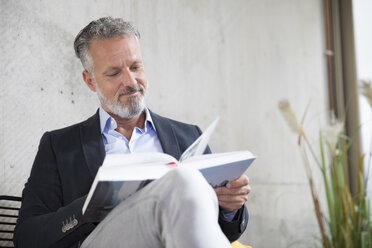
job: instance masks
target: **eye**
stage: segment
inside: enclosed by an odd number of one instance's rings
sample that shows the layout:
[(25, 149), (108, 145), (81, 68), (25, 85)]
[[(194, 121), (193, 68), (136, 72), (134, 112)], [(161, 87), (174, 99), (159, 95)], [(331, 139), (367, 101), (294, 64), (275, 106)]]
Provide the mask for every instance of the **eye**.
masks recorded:
[(136, 71), (141, 69), (142, 67), (142, 65), (141, 64), (137, 64), (137, 63), (133, 65), (132, 64), (131, 69), (132, 71)]
[(115, 72), (111, 74), (107, 75), (110, 77), (114, 77), (120, 74), (120, 71), (116, 71), (118, 72)]

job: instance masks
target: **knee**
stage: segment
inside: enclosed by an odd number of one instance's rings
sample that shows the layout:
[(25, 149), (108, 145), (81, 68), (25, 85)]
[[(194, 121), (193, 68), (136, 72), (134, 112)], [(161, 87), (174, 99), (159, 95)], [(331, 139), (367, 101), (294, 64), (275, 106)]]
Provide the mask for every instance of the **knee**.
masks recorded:
[(191, 196), (194, 198), (200, 197), (204, 197), (209, 194), (212, 197), (216, 197), (214, 191), (199, 171), (195, 169), (178, 167), (178, 168), (173, 170), (167, 174), (169, 178), (172, 188), (173, 193), (178, 194), (183, 197)]
[(197, 170), (196, 169), (179, 167), (180, 168), (175, 169), (171, 171), (166, 175), (171, 182), (175, 185), (190, 187), (201, 184), (206, 184), (206, 182), (204, 178), (201, 173)]

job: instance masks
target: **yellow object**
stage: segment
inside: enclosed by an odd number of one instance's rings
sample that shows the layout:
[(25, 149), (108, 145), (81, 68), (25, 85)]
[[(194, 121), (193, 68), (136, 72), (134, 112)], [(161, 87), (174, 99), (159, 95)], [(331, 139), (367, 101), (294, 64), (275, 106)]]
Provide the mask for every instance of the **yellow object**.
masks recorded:
[(232, 248), (253, 248), (250, 246), (241, 244), (239, 241), (234, 241), (232, 244), (231, 242)]

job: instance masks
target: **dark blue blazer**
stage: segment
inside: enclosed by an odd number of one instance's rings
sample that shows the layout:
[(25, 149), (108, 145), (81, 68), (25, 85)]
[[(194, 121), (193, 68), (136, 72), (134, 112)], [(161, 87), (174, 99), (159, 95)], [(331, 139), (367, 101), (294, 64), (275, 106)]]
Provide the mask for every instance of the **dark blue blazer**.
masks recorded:
[[(14, 240), (16, 247), (38, 248), (49, 247), (78, 247), (91, 232), (95, 228), (95, 224), (85, 223), (81, 220), (82, 214), (82, 207), (98, 169), (102, 165), (105, 155), (104, 145), (101, 137), (99, 116), (98, 112), (85, 121), (65, 128), (45, 133), (41, 139), (38, 151), (28, 180), (22, 194), (22, 205), (15, 231)], [(182, 153), (201, 133), (200, 129), (196, 126), (182, 123), (151, 113), (156, 130), (164, 152), (169, 154), (178, 159)], [(248, 213), (244, 205), (232, 222), (226, 222), (220, 214), (219, 222), (222, 229), (230, 241), (238, 239), (246, 227), (248, 220)]]

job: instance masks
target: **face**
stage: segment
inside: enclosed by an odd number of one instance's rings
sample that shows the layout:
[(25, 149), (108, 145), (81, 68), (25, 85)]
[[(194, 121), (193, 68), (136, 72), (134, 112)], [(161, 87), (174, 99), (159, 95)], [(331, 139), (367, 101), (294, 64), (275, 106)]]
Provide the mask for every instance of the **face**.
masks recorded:
[(129, 119), (138, 115), (142, 112), (145, 106), (144, 100), (144, 96), (147, 86), (147, 82), (141, 55), (139, 44), (136, 38), (132, 36), (125, 35), (125, 36), (102, 40), (93, 41), (90, 45), (89, 49), (94, 67), (94, 74), (84, 71), (83, 76), (84, 80), (92, 91), (96, 92), (101, 102), (102, 106), (108, 113), (117, 115), (123, 118)]

